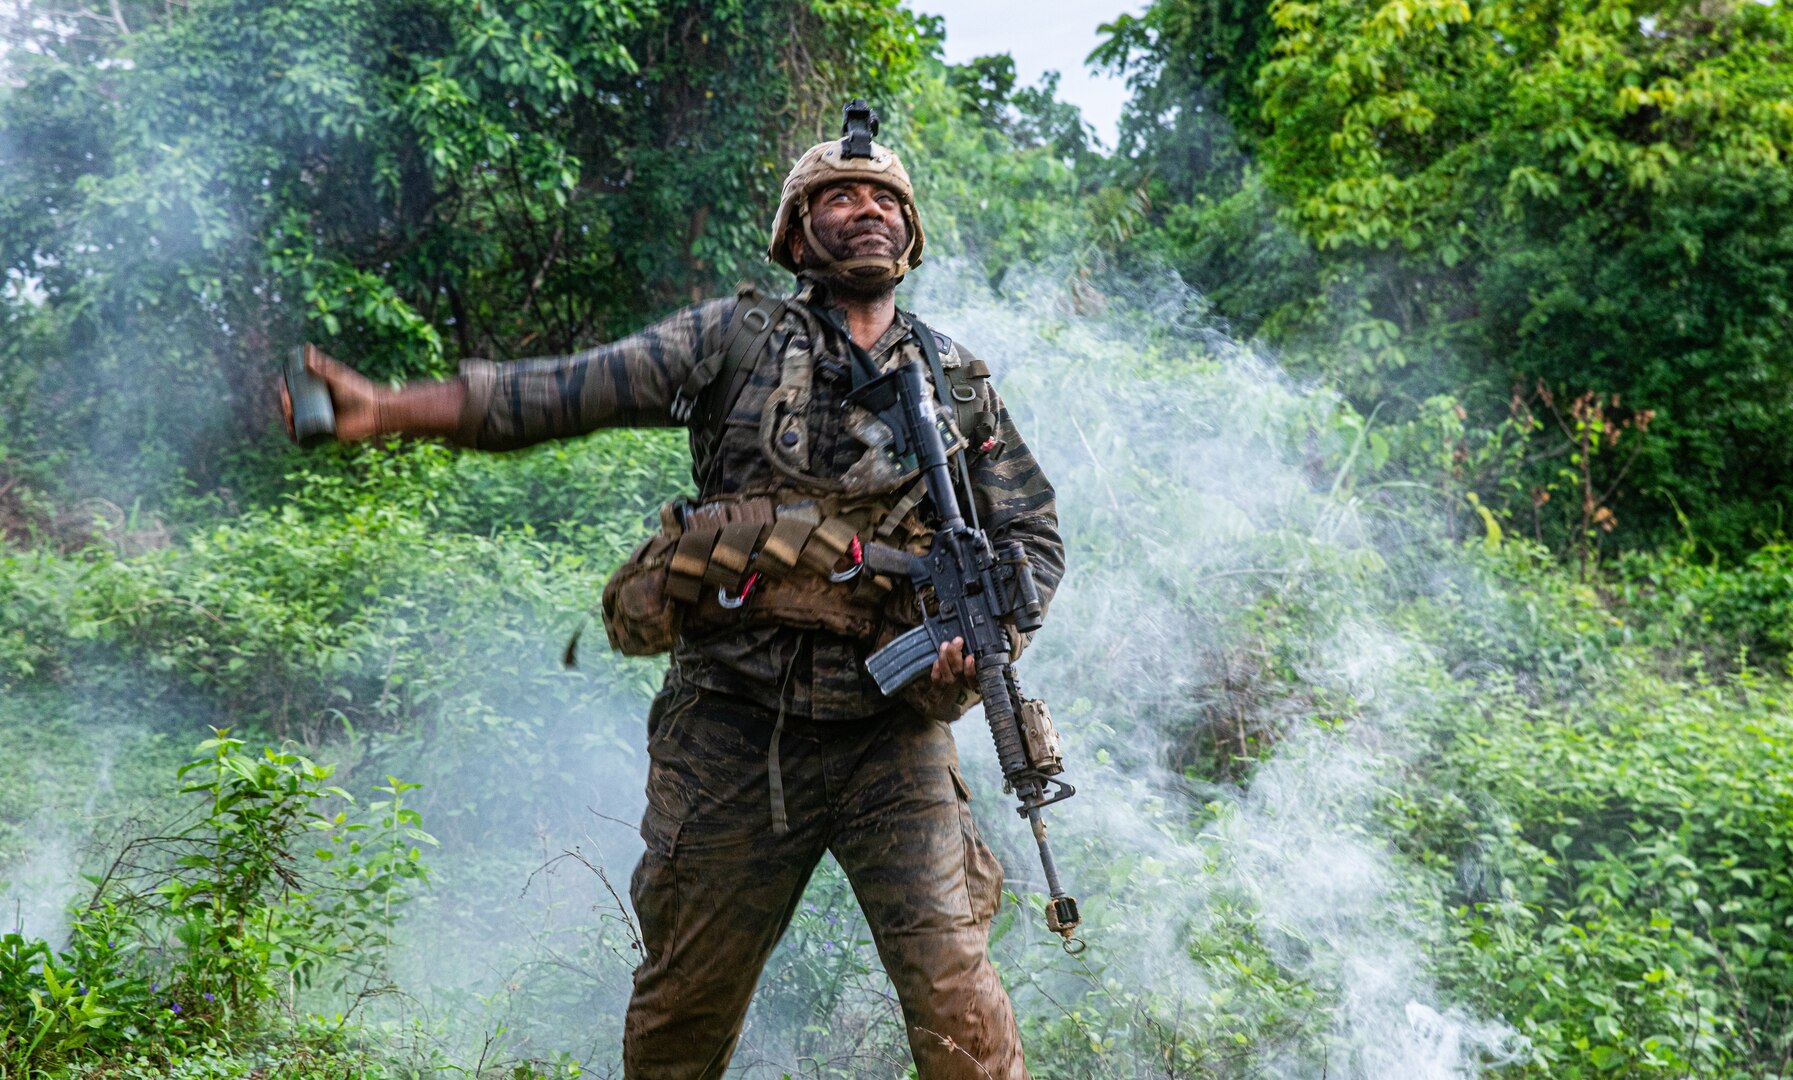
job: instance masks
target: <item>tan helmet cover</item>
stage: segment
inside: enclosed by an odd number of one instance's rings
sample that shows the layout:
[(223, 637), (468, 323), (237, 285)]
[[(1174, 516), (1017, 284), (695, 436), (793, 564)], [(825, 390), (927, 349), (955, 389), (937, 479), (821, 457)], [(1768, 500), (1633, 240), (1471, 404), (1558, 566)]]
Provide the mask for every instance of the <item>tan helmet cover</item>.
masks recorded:
[[(844, 158), (841, 139), (814, 145), (799, 158), (786, 179), (772, 230), (768, 254), (772, 260), (795, 274), (804, 270), (792, 257), (789, 240), (793, 229), (801, 228), (809, 246), (830, 261), (829, 270), (850, 272), (868, 280), (898, 280), (921, 263), (924, 239), (910, 178), (896, 153), (874, 141), (871, 158)], [(840, 181), (862, 181), (882, 185), (897, 194), (910, 231), (910, 245), (893, 260), (872, 256), (840, 260), (816, 239), (810, 223), (809, 198), (823, 186)]]

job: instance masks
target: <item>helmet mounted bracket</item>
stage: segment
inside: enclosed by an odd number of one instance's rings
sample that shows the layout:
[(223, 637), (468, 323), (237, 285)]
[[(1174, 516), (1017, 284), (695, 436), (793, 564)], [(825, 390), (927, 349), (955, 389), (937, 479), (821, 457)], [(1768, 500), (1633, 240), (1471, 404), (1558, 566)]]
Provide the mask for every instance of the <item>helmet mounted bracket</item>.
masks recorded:
[(879, 130), (879, 118), (865, 100), (856, 98), (843, 107), (841, 154), (842, 160), (857, 159), (871, 159), (873, 155), (873, 141)]

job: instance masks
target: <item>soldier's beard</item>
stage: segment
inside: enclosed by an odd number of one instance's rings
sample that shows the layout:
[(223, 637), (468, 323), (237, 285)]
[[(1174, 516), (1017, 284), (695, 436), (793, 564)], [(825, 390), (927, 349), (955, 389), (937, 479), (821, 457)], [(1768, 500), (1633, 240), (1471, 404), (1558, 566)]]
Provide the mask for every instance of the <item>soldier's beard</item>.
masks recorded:
[(835, 267), (835, 260), (855, 257), (851, 241), (869, 232), (888, 236), (892, 242), (887, 253), (878, 253), (882, 257), (894, 259), (909, 246), (909, 237), (906, 222), (894, 234), (880, 225), (867, 226), (862, 223), (844, 224), (812, 220), (811, 226), (818, 241), (833, 255), (833, 260), (806, 244), (801, 262), (807, 275), (822, 280), (837, 297), (854, 302), (867, 303), (881, 300), (893, 293), (900, 278), (890, 278), (877, 268), (842, 270)]

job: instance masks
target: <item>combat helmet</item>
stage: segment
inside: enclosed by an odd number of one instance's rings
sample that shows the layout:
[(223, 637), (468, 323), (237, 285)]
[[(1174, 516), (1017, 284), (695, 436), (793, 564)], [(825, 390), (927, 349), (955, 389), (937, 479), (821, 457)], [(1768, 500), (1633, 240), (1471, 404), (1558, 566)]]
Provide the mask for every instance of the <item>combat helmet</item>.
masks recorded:
[[(800, 228), (809, 248), (826, 260), (829, 273), (848, 273), (865, 282), (897, 281), (921, 263), (924, 239), (911, 181), (897, 154), (872, 140), (878, 130), (878, 117), (863, 100), (855, 99), (843, 108), (843, 138), (814, 145), (799, 158), (786, 179), (771, 234), (768, 257), (795, 274), (804, 270), (792, 256), (789, 242), (793, 230)], [(893, 259), (872, 255), (841, 260), (818, 241), (810, 221), (809, 202), (811, 195), (824, 185), (842, 181), (874, 182), (891, 190), (900, 201), (910, 234), (908, 246)]]

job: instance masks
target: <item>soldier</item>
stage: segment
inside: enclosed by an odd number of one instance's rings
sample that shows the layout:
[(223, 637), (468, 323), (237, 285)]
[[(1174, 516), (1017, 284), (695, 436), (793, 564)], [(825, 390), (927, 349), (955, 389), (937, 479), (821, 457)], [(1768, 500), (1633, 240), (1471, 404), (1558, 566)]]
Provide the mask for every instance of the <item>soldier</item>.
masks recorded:
[(921, 261), (924, 236), (909, 177), (894, 152), (871, 141), (871, 132), (817, 145), (801, 156), (784, 184), (768, 255), (798, 278), (789, 297), (739, 296), (697, 304), (622, 340), (572, 355), (499, 364), (468, 360), (456, 380), (386, 390), (308, 349), (307, 368), (328, 384), (342, 440), (392, 433), (439, 436), (466, 447), (501, 451), (617, 425), (689, 427), (697, 496), (662, 510), (663, 530), (644, 544), (606, 590), (606, 623), (613, 645), (633, 654), (672, 649), (672, 665), (649, 711), (647, 804), (639, 831), (647, 847), (630, 885), (645, 947), (625, 1025), (624, 1074), (633, 1080), (720, 1078), (736, 1045), (754, 986), (823, 852), (832, 852), (850, 880), (898, 994), (920, 1077), (1026, 1080), (1012, 1008), (987, 956), (987, 932), (1000, 900), (1002, 870), (975, 827), (949, 724), (977, 699), (961, 640), (942, 646), (929, 680), (893, 700), (881, 695), (862, 664), (869, 651), (919, 619), (908, 589), (857, 571), (861, 539), (925, 548), (935, 520), (921, 484), (882, 449), (890, 434), (874, 416), (843, 401), (852, 388), (897, 363), (925, 357), (979, 516), (994, 541), (1021, 540), (1046, 596), (1064, 571), (1053, 492), (972, 353), (895, 307), (895, 285)]

